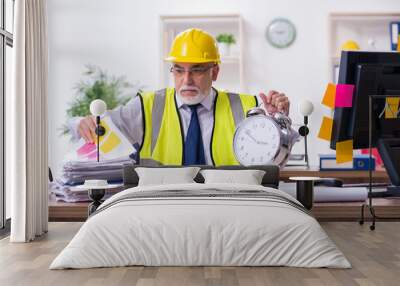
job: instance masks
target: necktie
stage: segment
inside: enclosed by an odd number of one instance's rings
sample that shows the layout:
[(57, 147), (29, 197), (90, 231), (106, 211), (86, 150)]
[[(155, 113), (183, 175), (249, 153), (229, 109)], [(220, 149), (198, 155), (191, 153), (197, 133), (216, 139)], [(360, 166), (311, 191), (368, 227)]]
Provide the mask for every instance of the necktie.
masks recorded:
[(189, 105), (191, 112), (191, 118), (186, 138), (184, 145), (184, 165), (205, 165), (205, 160), (204, 149), (201, 132), (197, 112), (197, 108), (200, 104), (194, 105)]

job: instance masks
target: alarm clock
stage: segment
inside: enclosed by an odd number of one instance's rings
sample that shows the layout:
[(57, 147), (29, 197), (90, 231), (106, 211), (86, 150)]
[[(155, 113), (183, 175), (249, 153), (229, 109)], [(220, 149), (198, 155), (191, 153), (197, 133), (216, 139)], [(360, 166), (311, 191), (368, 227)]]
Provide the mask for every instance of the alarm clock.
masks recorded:
[(247, 113), (247, 117), (239, 124), (234, 134), (233, 145), (234, 153), (237, 160), (243, 166), (274, 164), (283, 167), (289, 158), (292, 147), (299, 137), (297, 132), (291, 128), (291, 119), (282, 113), (276, 113), (273, 115), (267, 115), (263, 108), (257, 107), (252, 109)]

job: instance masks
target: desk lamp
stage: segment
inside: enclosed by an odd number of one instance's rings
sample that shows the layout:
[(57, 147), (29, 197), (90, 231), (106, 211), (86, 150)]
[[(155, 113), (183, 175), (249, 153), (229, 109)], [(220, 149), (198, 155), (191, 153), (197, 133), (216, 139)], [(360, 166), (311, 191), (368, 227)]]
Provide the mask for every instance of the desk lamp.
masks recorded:
[(309, 133), (309, 128), (307, 127), (308, 123), (308, 117), (313, 111), (314, 107), (312, 103), (312, 102), (305, 100), (300, 103), (299, 108), (299, 112), (303, 115), (304, 119), (304, 125), (299, 128), (299, 134), (304, 137), (305, 155), (305, 159), (307, 167), (308, 168), (310, 168), (309, 163), (308, 151), (307, 146), (307, 136)]
[(105, 129), (100, 123), (100, 116), (104, 114), (106, 111), (106, 107), (107, 109), (106, 103), (102, 100), (98, 99), (91, 101), (90, 108), (90, 113), (96, 117), (96, 128), (95, 132), (97, 136), (97, 162), (99, 162), (99, 137), (104, 135), (105, 133)]

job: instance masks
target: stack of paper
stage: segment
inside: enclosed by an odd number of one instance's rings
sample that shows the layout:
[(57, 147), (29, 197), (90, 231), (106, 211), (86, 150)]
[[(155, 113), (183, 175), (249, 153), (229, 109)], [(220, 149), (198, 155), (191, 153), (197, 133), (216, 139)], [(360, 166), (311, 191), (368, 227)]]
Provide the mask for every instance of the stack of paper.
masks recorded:
[[(363, 202), (367, 199), (368, 195), (367, 188), (363, 187), (336, 187), (314, 186), (314, 202)], [(296, 198), (296, 183), (291, 183), (279, 182), (279, 190), (283, 191)]]
[[(105, 134), (99, 138), (99, 154), (100, 161), (97, 163), (97, 145), (93, 143), (88, 143), (81, 139), (78, 143), (76, 149), (65, 157), (65, 161), (62, 167), (61, 173), (49, 186), (49, 191), (51, 195), (51, 199), (60, 200), (68, 202), (90, 201), (87, 191), (74, 189), (74, 186), (81, 185), (87, 180), (96, 179), (103, 180), (107, 180), (109, 184), (116, 183), (122, 183), (123, 177), (123, 165), (128, 164), (132, 165), (136, 162), (132, 159), (136, 150), (127, 139), (113, 123), (109, 117), (101, 119), (101, 124), (106, 130)], [(106, 198), (121, 190), (121, 188), (108, 189), (106, 193)]]
[[(51, 198), (57, 201), (74, 202), (90, 201), (87, 190), (77, 190), (75, 187), (82, 184), (87, 180), (94, 179), (98, 179), (107, 180), (109, 184), (114, 183), (118, 183), (122, 185), (123, 177), (123, 167), (127, 164), (133, 165), (134, 161), (128, 157), (128, 158), (115, 159), (98, 162), (86, 162), (74, 161), (64, 164), (61, 177), (57, 178), (49, 184), (49, 191), (52, 196)], [(117, 192), (122, 190), (121, 186), (120, 188), (107, 189), (105, 199)]]
[(76, 185), (83, 184), (85, 180), (96, 179), (106, 180), (110, 183), (118, 183), (122, 182), (123, 170), (123, 164), (129, 164), (133, 165), (134, 161), (128, 157), (127, 158), (123, 158), (107, 160), (98, 162), (94, 162), (88, 161), (87, 162), (73, 161), (65, 163), (62, 169), (62, 175), (59, 179), (59, 182), (64, 185)]
[[(77, 202), (87, 202), (91, 201), (88, 195), (88, 190), (79, 190), (75, 187), (61, 184), (57, 179), (56, 181), (49, 183), (50, 199), (51, 201), (55, 201), (70, 202), (70, 203)], [(121, 183), (120, 186), (114, 188), (106, 189), (105, 194), (103, 198), (104, 200), (119, 192), (123, 190), (123, 186)]]

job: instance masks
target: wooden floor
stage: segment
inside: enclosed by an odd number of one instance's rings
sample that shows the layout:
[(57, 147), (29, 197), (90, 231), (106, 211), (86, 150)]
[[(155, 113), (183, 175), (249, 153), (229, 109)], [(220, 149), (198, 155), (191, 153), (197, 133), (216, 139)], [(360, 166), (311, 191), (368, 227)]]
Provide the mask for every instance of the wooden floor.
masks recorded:
[(4, 286), (31, 285), (66, 285), (70, 286), (81, 285), (165, 285), (169, 286), (188, 285), (299, 285), (386, 285), (400, 285), (400, 222), (378, 222), (376, 231), (370, 231), (368, 223), (362, 226), (354, 222), (326, 222), (320, 223), (331, 238), (343, 252), (354, 268), (348, 270), (336, 269), (312, 269), (281, 267), (132, 267), (77, 270), (48, 270), (49, 264), (70, 240), (82, 224), (77, 222), (58, 222), (50, 224), (49, 233), (41, 238), (29, 244), (10, 244), (7, 238), (0, 241), (0, 285)]

